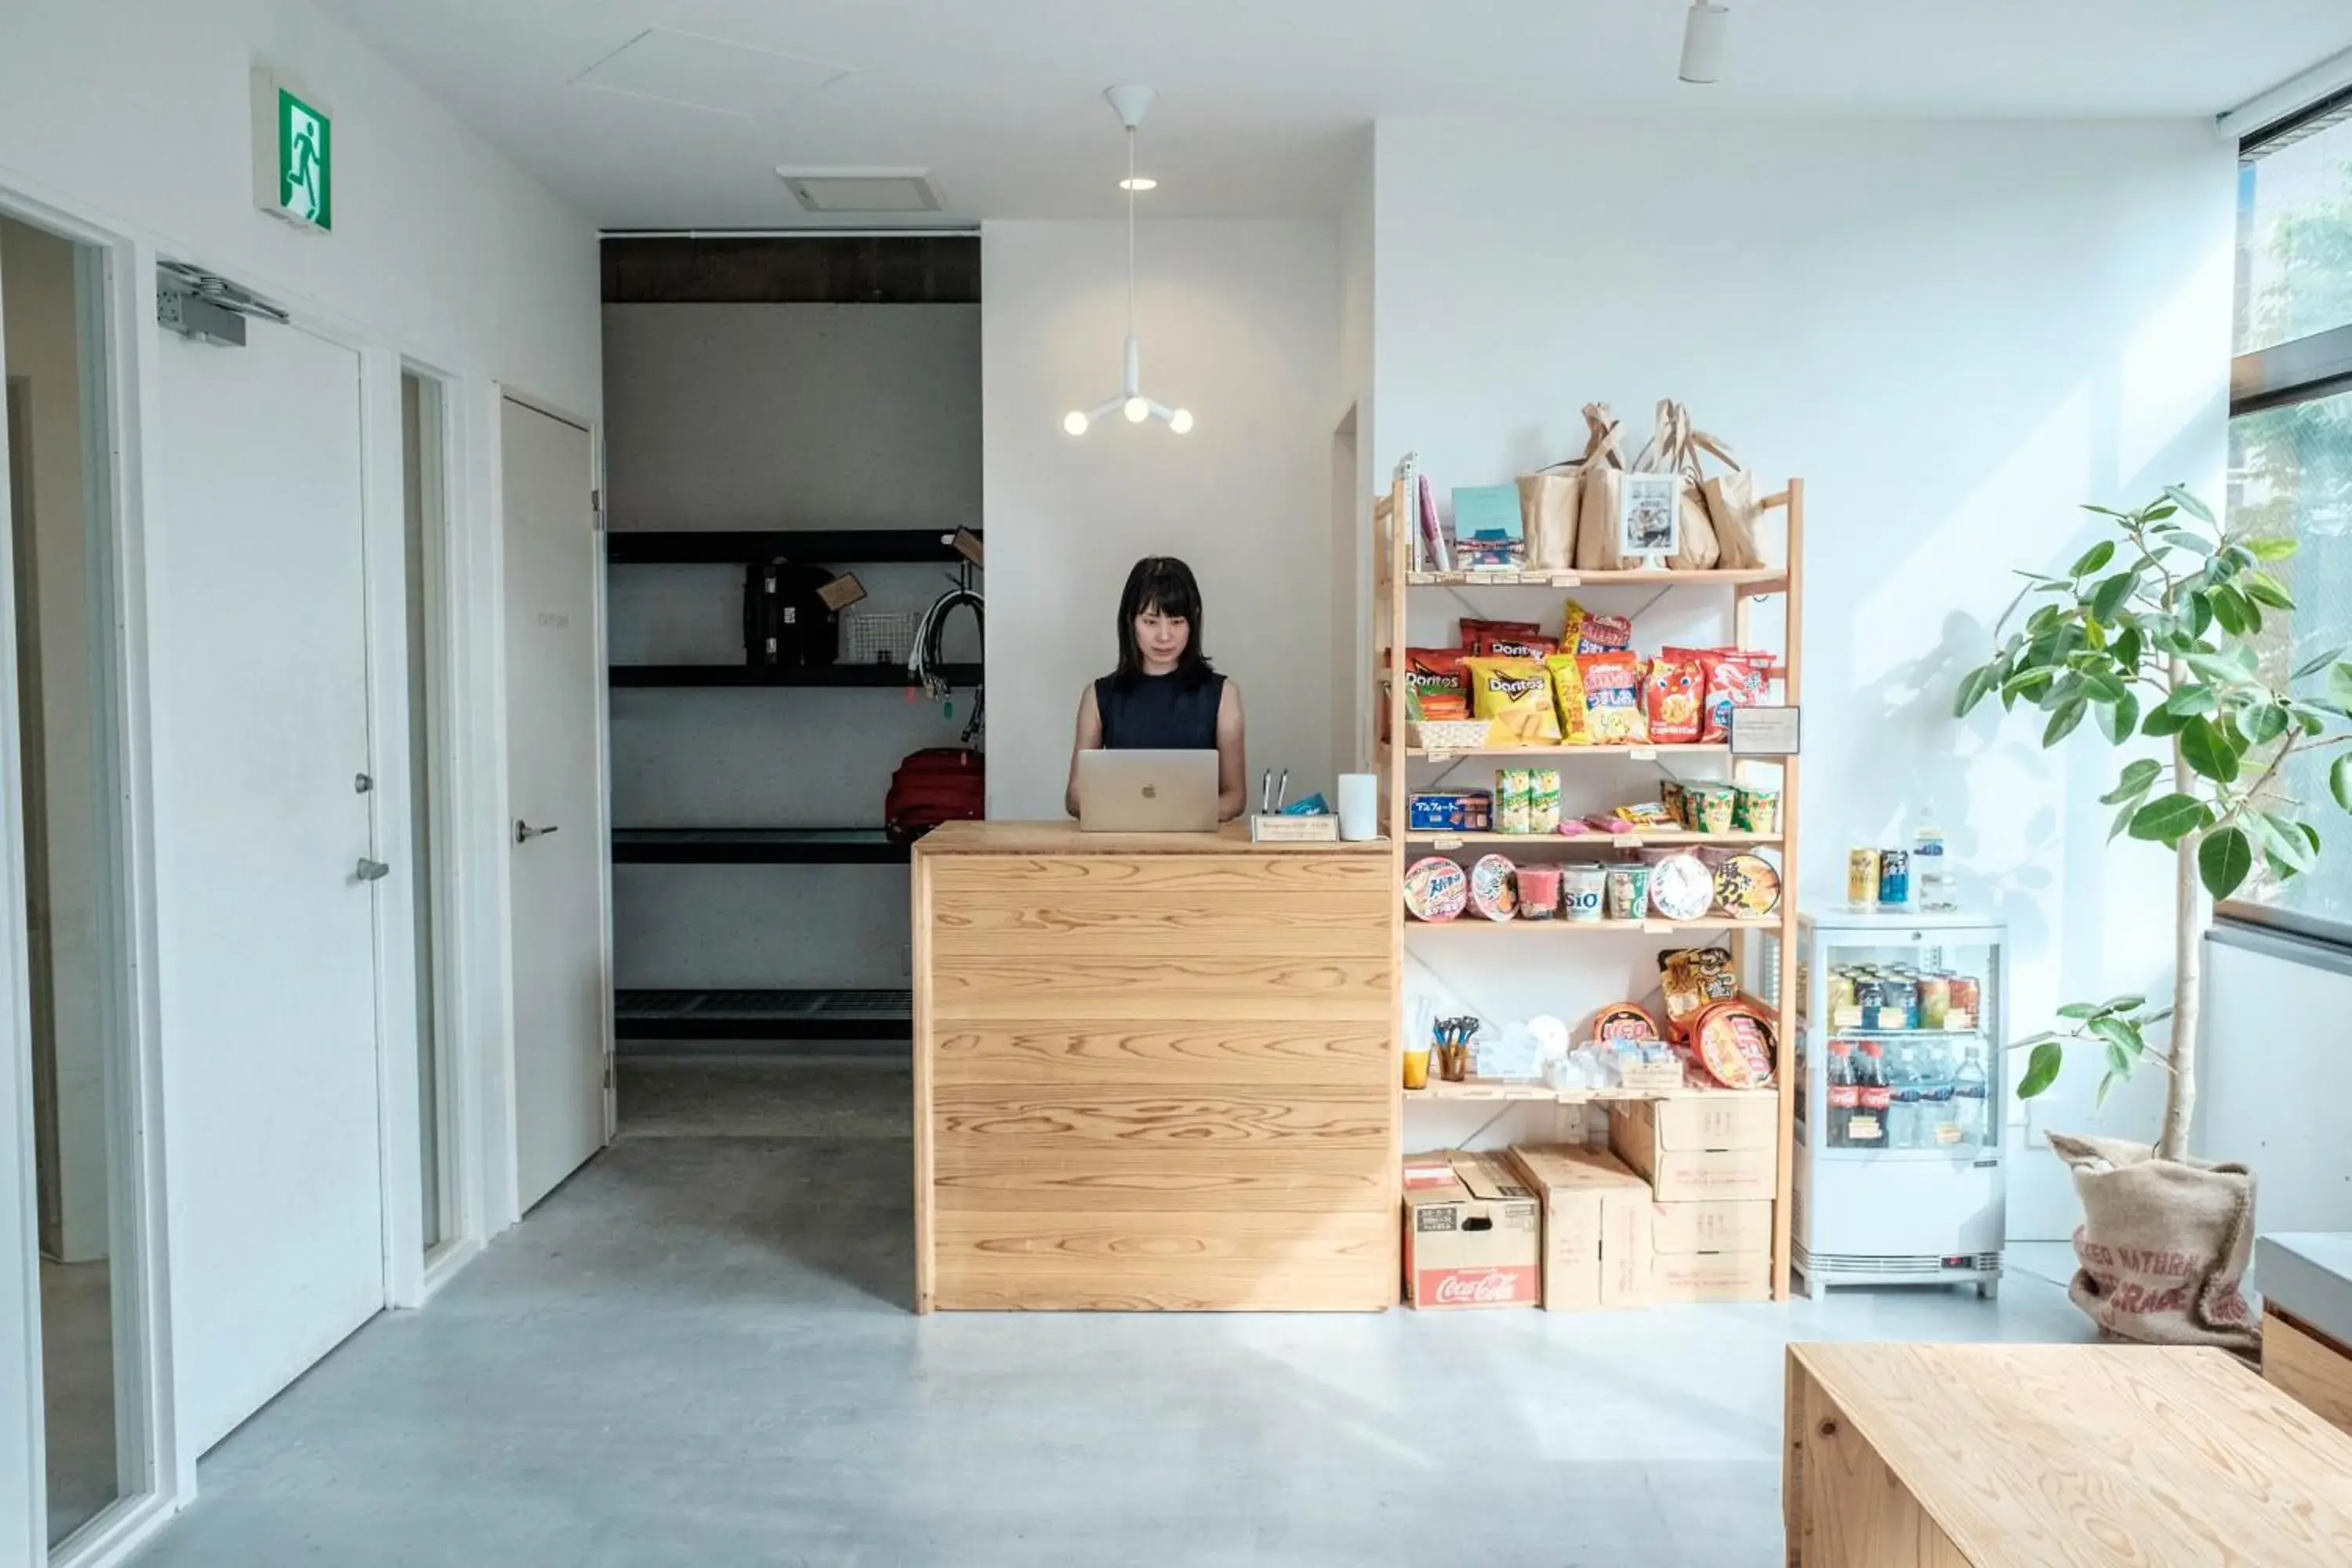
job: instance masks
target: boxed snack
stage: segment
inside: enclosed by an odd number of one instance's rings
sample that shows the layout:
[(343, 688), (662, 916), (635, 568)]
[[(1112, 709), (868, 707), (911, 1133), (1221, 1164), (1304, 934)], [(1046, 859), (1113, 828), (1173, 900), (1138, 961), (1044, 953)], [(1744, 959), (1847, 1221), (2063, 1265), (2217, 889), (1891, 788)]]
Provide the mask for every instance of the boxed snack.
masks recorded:
[(1412, 793), (1408, 798), (1408, 830), (1415, 832), (1491, 832), (1492, 796), (1485, 790)]
[(1723, 1253), (1656, 1254), (1653, 1260), (1649, 1300), (1659, 1303), (1748, 1302), (1766, 1301), (1771, 1299), (1771, 1257), (1769, 1247), (1762, 1251)]
[(1541, 1266), (1540, 1206), (1535, 1194), (1503, 1156), (1460, 1151), (1407, 1157), (1403, 1183), (1403, 1288), (1406, 1303), (1424, 1310), (1533, 1306), (1538, 1299)]
[(1659, 1254), (1723, 1253), (1733, 1254), (1769, 1252), (1771, 1245), (1772, 1205), (1769, 1200), (1659, 1202), (1651, 1205), (1650, 1231), (1652, 1250)]
[(1498, 746), (1559, 745), (1561, 737), (1549, 675), (1541, 661), (1526, 659), (1494, 659), (1474, 657), (1465, 660), (1474, 718), (1491, 721), (1491, 742)]
[(1738, 1093), (1725, 1091), (1612, 1104), (1610, 1112), (1610, 1147), (1630, 1168), (1650, 1179), (1656, 1201), (1663, 1203), (1772, 1198), (1777, 1182), (1778, 1097), (1770, 1092)]
[(1605, 1151), (1572, 1145), (1514, 1146), (1509, 1158), (1542, 1204), (1542, 1304), (1549, 1311), (1640, 1305), (1648, 1299), (1651, 1271), (1650, 1215), (1654, 1205), (1648, 1184)]

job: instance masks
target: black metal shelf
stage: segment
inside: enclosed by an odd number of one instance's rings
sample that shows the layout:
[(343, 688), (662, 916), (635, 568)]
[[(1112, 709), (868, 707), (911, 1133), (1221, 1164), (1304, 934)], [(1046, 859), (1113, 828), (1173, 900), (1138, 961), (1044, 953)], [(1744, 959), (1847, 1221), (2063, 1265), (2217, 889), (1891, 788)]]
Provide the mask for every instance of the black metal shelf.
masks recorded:
[(911, 994), (904, 989), (672, 990), (624, 990), (615, 994), (615, 1033), (621, 1038), (685, 1040), (807, 1039), (911, 1040)]
[(616, 863), (730, 865), (761, 864), (906, 864), (909, 858), (908, 846), (892, 842), (882, 828), (774, 829), (754, 828), (619, 828), (614, 832), (614, 859)]
[(817, 564), (955, 562), (962, 559), (953, 545), (955, 528), (926, 529), (722, 531), (617, 530), (606, 534), (606, 559), (609, 563), (741, 564), (782, 559)]
[[(912, 685), (903, 663), (845, 664), (801, 667), (769, 667), (740, 665), (615, 665), (609, 668), (609, 682), (613, 688), (674, 688), (677, 687), (906, 689)], [(975, 662), (937, 666), (938, 674), (953, 687), (975, 687), (982, 683), (984, 667)]]

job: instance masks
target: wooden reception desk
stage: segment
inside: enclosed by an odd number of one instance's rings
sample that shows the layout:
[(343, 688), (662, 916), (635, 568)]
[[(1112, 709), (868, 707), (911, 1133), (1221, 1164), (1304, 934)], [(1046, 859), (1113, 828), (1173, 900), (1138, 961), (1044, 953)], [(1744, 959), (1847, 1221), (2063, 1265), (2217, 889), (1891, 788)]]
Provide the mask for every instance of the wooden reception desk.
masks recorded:
[(917, 844), (912, 881), (917, 1310), (1378, 1310), (1395, 1303), (1399, 1288), (1398, 899), (1388, 845), (1253, 846), (1236, 826), (1218, 835), (1083, 835), (1071, 824), (960, 823), (941, 826)]

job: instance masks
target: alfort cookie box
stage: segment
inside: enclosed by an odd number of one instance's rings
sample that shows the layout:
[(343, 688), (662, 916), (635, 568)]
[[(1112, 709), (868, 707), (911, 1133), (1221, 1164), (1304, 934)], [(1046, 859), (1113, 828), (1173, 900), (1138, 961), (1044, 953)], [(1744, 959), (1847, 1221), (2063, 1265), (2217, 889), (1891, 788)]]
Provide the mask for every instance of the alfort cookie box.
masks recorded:
[(1539, 1205), (1533, 1192), (1501, 1154), (1454, 1152), (1407, 1158), (1403, 1173), (1403, 1286), (1406, 1303), (1425, 1310), (1534, 1306), (1538, 1297), (1540, 1274)]
[(1610, 1109), (1610, 1142), (1612, 1151), (1633, 1169), (1649, 1179), (1659, 1204), (1772, 1198), (1776, 1184), (1778, 1108), (1775, 1093), (1724, 1091), (1654, 1100), (1619, 1102)]
[(1648, 1184), (1605, 1151), (1573, 1145), (1514, 1146), (1509, 1155), (1543, 1205), (1543, 1305), (1549, 1311), (1638, 1306), (1649, 1300), (1651, 1278), (1650, 1219), (1654, 1205)]

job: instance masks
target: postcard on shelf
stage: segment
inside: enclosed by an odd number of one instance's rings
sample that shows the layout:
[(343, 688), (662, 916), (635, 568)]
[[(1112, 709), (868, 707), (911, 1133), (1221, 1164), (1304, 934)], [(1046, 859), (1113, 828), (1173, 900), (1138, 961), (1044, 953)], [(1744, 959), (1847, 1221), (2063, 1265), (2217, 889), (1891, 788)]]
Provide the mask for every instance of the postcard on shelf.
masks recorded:
[(1679, 492), (1682, 476), (1674, 472), (1654, 473), (1629, 471), (1619, 476), (1618, 551), (1625, 558), (1655, 557), (1648, 564), (1660, 565), (1681, 549)]
[(1526, 549), (1521, 510), (1516, 485), (1458, 487), (1453, 490), (1454, 552), (1458, 567), (1467, 570), (1519, 570), (1526, 565)]

